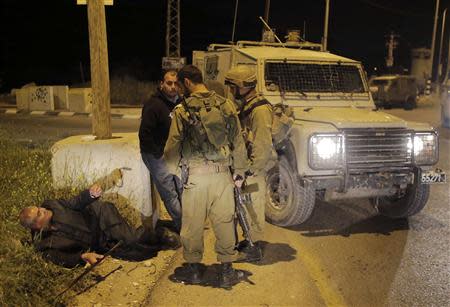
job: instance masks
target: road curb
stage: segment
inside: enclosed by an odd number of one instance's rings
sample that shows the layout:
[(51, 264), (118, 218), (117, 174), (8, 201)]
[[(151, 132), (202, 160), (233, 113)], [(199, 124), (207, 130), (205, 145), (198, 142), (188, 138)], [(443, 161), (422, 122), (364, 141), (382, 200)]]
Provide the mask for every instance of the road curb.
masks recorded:
[[(13, 114), (30, 115), (34, 116), (36, 115), (55, 116), (70, 117), (79, 116), (88, 117), (92, 117), (91, 113), (74, 112), (66, 111), (34, 111), (18, 110), (15, 108), (0, 108), (0, 114), (10, 114), (15, 115)], [(117, 113), (111, 113), (111, 118), (122, 119), (141, 119), (140, 115), (127, 114)]]

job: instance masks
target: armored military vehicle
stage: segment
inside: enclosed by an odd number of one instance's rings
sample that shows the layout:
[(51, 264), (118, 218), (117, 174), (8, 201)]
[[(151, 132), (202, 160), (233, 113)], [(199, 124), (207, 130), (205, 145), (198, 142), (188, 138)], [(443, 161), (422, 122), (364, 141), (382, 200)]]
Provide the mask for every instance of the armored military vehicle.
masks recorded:
[(418, 88), (415, 76), (405, 75), (385, 75), (376, 77), (369, 79), (369, 88), (376, 105), (380, 107), (389, 108), (397, 105), (407, 110), (410, 110), (416, 107), (416, 99), (418, 95)]
[(360, 62), (319, 50), (321, 45), (310, 43), (269, 43), (242, 41), (232, 45), (222, 44), (211, 44), (206, 51), (193, 51), (193, 63), (203, 71), (205, 80), (223, 84), (225, 72), (237, 64), (250, 65), (256, 72), (258, 81), (257, 91), (262, 94), (273, 104), (287, 104), (293, 109), (295, 120), (287, 140), (277, 147), (279, 165), (268, 173), (268, 200), (266, 208), (266, 217), (269, 222), (282, 226), (298, 225), (306, 221), (313, 211), (316, 199), (321, 198), (325, 200), (368, 198), (381, 214), (391, 217), (406, 217), (417, 213), (427, 204), (430, 188), (429, 184), (446, 180), (445, 173), (431, 170), (438, 160), (438, 134), (429, 124), (407, 121), (380, 111), (376, 109), (369, 89), (365, 72)]

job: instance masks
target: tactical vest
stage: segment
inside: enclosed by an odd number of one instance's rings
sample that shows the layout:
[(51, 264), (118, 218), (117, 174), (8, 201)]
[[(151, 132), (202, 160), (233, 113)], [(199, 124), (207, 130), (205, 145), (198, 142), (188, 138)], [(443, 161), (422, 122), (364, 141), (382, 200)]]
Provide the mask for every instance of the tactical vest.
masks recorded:
[(284, 140), (288, 138), (294, 122), (294, 117), (293, 113), (292, 108), (284, 104), (280, 103), (272, 105), (268, 100), (260, 96), (260, 100), (252, 104), (249, 108), (244, 110), (240, 112), (239, 116), (241, 120), (247, 117), (256, 108), (263, 105), (268, 105), (272, 107), (272, 125), (271, 129), (272, 137), (272, 141), (275, 148)]
[(213, 93), (207, 97), (192, 96), (182, 101), (182, 105), (187, 116), (187, 141), (191, 143), (191, 147), (202, 153), (207, 158), (214, 156), (213, 152), (229, 152), (229, 144), (228, 133), (229, 127), (226, 117), (222, 111), (222, 108), (226, 101), (226, 99)]

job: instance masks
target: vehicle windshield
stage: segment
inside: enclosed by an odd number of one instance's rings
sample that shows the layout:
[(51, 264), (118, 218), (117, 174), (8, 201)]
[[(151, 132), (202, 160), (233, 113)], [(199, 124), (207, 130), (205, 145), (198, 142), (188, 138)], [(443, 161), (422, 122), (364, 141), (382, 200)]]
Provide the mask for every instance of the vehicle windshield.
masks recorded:
[(390, 80), (386, 79), (375, 79), (370, 81), (370, 85), (377, 86), (381, 86), (379, 85), (383, 86), (388, 85), (388, 84)]
[(365, 91), (360, 72), (357, 66), (353, 65), (344, 65), (339, 63), (333, 64), (297, 63), (290, 63), (270, 62), (265, 64), (265, 80), (267, 89), (272, 91), (276, 87), (279, 91), (304, 93), (311, 92), (333, 92), (356, 93), (364, 93)]

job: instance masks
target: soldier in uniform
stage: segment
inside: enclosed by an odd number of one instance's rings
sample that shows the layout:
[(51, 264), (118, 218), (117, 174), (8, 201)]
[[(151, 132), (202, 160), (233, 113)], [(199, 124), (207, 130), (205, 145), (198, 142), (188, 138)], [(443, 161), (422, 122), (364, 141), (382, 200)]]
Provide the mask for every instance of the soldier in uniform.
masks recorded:
[[(188, 264), (185, 282), (196, 284), (201, 282), (200, 264), (203, 254), (203, 235), (206, 217), (210, 219), (216, 238), (215, 250), (220, 264), (219, 280), (219, 287), (228, 288), (243, 278), (243, 272), (232, 269), (232, 263), (236, 258), (234, 228), (234, 202), (233, 193), (234, 183), (238, 186), (242, 184), (244, 173), (248, 166), (246, 157), (244, 141), (240, 132), (240, 125), (236, 110), (232, 102), (207, 89), (203, 81), (201, 71), (193, 65), (187, 65), (178, 72), (178, 81), (187, 98), (174, 108), (172, 121), (164, 153), (164, 157), (169, 167), (174, 173), (180, 170), (181, 164), (181, 175), (184, 186), (184, 191), (182, 195), (182, 222), (181, 237), (184, 258)], [(233, 178), (230, 172), (230, 166), (233, 171)]]
[(272, 108), (269, 102), (261, 95), (257, 94), (256, 89), (257, 80), (255, 71), (247, 65), (238, 65), (228, 71), (225, 77), (225, 84), (229, 86), (238, 107), (240, 121), (242, 126), (244, 139), (246, 143), (248, 157), (250, 165), (246, 179), (246, 184), (250, 185), (256, 183), (258, 186), (258, 191), (251, 194), (252, 204), (246, 207), (247, 215), (249, 219), (251, 239), (256, 242), (254, 247), (250, 247), (246, 240), (239, 242), (238, 249), (241, 253), (240, 258), (241, 261), (254, 262), (261, 260), (262, 256), (261, 240), (263, 239), (265, 219), (266, 189), (266, 174), (276, 163), (276, 154), (272, 142)]

